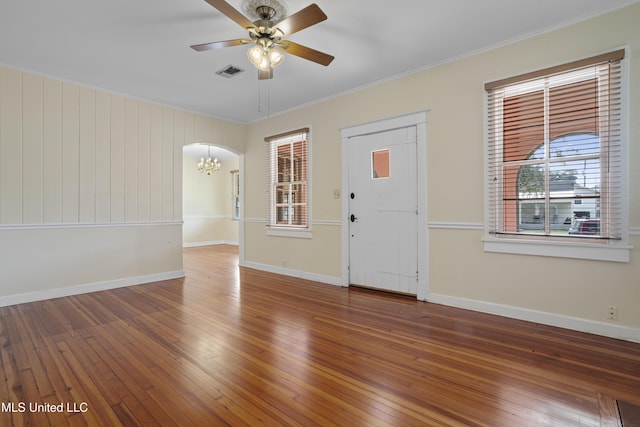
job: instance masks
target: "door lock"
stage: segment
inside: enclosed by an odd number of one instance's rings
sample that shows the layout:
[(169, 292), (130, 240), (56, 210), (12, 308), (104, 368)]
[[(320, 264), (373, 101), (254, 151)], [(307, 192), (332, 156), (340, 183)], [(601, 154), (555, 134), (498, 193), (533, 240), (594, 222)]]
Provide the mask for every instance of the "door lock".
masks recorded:
[(350, 215), (350, 220), (351, 222), (355, 222), (357, 219), (357, 217), (353, 214)]

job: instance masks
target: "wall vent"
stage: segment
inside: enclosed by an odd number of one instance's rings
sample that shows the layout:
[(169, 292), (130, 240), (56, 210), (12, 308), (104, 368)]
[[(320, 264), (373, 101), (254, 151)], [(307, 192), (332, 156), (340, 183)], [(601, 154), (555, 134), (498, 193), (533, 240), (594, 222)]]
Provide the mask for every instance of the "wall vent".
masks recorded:
[(229, 65), (220, 70), (216, 71), (216, 75), (217, 74), (223, 77), (230, 78), (235, 76), (243, 72), (244, 72), (244, 70), (238, 67), (231, 65)]

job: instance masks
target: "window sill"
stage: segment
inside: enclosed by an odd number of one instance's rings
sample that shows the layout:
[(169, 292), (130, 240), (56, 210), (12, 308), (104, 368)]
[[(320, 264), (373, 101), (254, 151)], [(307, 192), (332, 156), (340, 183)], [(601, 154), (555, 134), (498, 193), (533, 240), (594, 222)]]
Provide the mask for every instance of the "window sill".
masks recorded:
[(266, 233), (268, 236), (285, 237), (299, 238), (312, 239), (312, 231), (309, 229), (282, 228), (279, 227), (266, 227)]
[(484, 252), (490, 252), (555, 257), (616, 262), (629, 262), (631, 246), (620, 244), (617, 245), (604, 243), (583, 244), (575, 242), (562, 242), (552, 241), (545, 242), (528, 240), (493, 238), (483, 238)]

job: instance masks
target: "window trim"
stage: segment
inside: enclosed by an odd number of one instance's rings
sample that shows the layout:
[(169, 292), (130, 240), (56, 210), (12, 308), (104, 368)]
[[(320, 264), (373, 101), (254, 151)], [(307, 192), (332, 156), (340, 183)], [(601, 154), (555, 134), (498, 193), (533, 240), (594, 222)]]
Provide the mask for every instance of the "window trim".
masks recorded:
[[(517, 76), (507, 78), (485, 84), (483, 107), (485, 184), (484, 228), (483, 245), (486, 252), (593, 260), (616, 262), (629, 262), (632, 247), (628, 244), (629, 236), (628, 211), (629, 207), (628, 186), (628, 135), (629, 85), (628, 60), (624, 48), (615, 51)], [(620, 151), (623, 155), (620, 167), (620, 191), (623, 196), (620, 203), (621, 225), (621, 240), (601, 240), (595, 239), (583, 240), (579, 237), (560, 240), (550, 239), (537, 239), (527, 235), (501, 235), (500, 237), (490, 234), (490, 196), (491, 192), (489, 156), (490, 145), (489, 134), (489, 119), (490, 111), (488, 103), (490, 89), (519, 82), (525, 79), (539, 78), (549, 74), (567, 71), (583, 66), (611, 60), (620, 60), (621, 83)]]
[(485, 91), (499, 87), (511, 85), (515, 83), (522, 82), (526, 80), (531, 80), (547, 76), (553, 74), (564, 72), (591, 65), (616, 60), (624, 61), (626, 48), (622, 48), (617, 50), (587, 58), (582, 59), (559, 65), (550, 67), (527, 73), (525, 73), (515, 76), (506, 78), (491, 82), (485, 83)]
[[(263, 138), (266, 143), (267, 156), (267, 189), (266, 193), (267, 205), (267, 224), (265, 228), (267, 236), (302, 238), (312, 238), (312, 221), (311, 217), (312, 209), (312, 193), (311, 180), (312, 174), (311, 143), (311, 131), (310, 127), (305, 127)], [(306, 140), (306, 199), (306, 226), (276, 224), (274, 220), (275, 210), (275, 197), (273, 187), (273, 143), (299, 134), (305, 134)]]
[[(231, 195), (232, 203), (232, 216), (231, 214), (232, 221), (240, 221), (240, 205), (241, 201), (240, 192), (240, 179), (239, 170), (235, 169), (230, 171), (231, 176), (232, 190), (232, 197)], [(238, 209), (236, 212), (236, 203), (238, 205)]]

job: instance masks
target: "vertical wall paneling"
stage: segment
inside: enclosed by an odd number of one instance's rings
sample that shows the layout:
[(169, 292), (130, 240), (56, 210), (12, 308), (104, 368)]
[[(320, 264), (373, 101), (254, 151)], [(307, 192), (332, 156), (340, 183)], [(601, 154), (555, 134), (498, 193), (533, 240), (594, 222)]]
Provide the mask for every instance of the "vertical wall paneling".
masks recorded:
[(96, 193), (95, 198), (95, 221), (98, 223), (106, 223), (111, 221), (111, 181), (110, 177), (111, 163), (111, 150), (110, 146), (111, 142), (111, 122), (110, 118), (111, 104), (111, 99), (109, 95), (102, 92), (96, 92), (96, 120), (95, 163), (96, 167), (95, 172), (95, 188)]
[(0, 219), (4, 224), (18, 224), (22, 222), (22, 106), (22, 77), (20, 72), (3, 68), (0, 77), (0, 91), (2, 95), (0, 106)]
[(87, 88), (80, 88), (79, 101), (80, 108), (79, 115), (80, 119), (79, 126), (79, 157), (80, 161), (79, 168), (79, 223), (91, 223), (95, 222), (96, 216), (96, 104), (96, 95), (95, 90)]
[(195, 142), (194, 137), (194, 113), (185, 113), (184, 130), (184, 140), (185, 138), (184, 144), (191, 144)]
[[(183, 130), (184, 138), (183, 145), (194, 144), (194, 128), (195, 114), (186, 112), (184, 114), (184, 121)], [(183, 218), (184, 212), (184, 201), (183, 199), (184, 195), (184, 191), (182, 187), (184, 185), (183, 181), (184, 175), (183, 165), (180, 169), (180, 181), (181, 185), (180, 192), (180, 198), (181, 202), (179, 207), (181, 212), (179, 218)], [(180, 157), (183, 158), (183, 154), (181, 151)]]
[(162, 150), (162, 221), (173, 221), (174, 210), (173, 193), (174, 189), (173, 184), (173, 176), (174, 164), (173, 159), (174, 149), (173, 151), (174, 110), (168, 107), (163, 107), (163, 127)]
[(162, 217), (162, 201), (161, 197), (162, 191), (162, 158), (163, 122), (162, 107), (157, 105), (152, 105), (151, 110), (151, 128), (150, 151), (150, 190), (149, 194), (150, 200), (150, 221), (160, 221)]
[(139, 172), (138, 167), (138, 139), (139, 113), (138, 109), (139, 101), (133, 99), (127, 98), (125, 102), (125, 128), (124, 151), (125, 193), (125, 221), (130, 222), (138, 221), (138, 176)]
[(204, 117), (198, 116), (194, 116), (194, 129), (193, 134), (194, 142), (200, 143), (207, 142), (211, 141), (206, 141), (205, 132), (205, 122)]
[[(3, 86), (2, 82), (3, 78), (3, 69), (4, 68), (0, 67), (0, 198), (2, 195), (2, 170), (3, 146), (2, 131), (3, 115), (2, 111), (3, 101)], [(0, 224), (2, 224), (2, 213), (1, 198), (0, 201)]]
[(22, 184), (23, 214), (22, 223), (27, 224), (41, 224), (43, 220), (43, 98), (43, 77), (24, 73), (22, 81), (23, 100), (22, 153)]
[(148, 103), (141, 102), (139, 105), (138, 116), (139, 129), (138, 132), (138, 151), (137, 155), (138, 161), (138, 196), (137, 200), (138, 206), (137, 208), (139, 221), (148, 221), (150, 218), (150, 166), (151, 120), (151, 109)]
[(43, 185), (43, 223), (62, 223), (62, 82), (44, 77), (43, 126), (43, 156), (44, 160), (43, 169), (44, 180)]
[(9, 225), (124, 223), (177, 221), (183, 218), (182, 198), (183, 146), (195, 142), (214, 143), (217, 128), (215, 122), (204, 116), (26, 72), (0, 67), (0, 224)]
[(62, 103), (62, 223), (77, 223), (79, 219), (79, 87), (69, 83), (63, 82)]
[(125, 166), (124, 159), (124, 119), (125, 113), (124, 108), (125, 102), (124, 97), (117, 95), (111, 95), (111, 127), (110, 138), (111, 160), (110, 177), (111, 175), (111, 222), (119, 223), (124, 222), (124, 195), (125, 185), (124, 170)]
[(196, 117), (202, 130), (210, 129), (210, 118), (60, 80), (0, 66), (0, 253), (0, 298), (9, 296), (11, 301), (29, 301), (33, 297), (59, 295), (61, 288), (78, 289), (107, 284), (139, 283), (147, 278), (175, 277), (182, 274), (182, 225), (176, 222), (182, 219), (182, 145), (193, 140)]
[(182, 172), (183, 158), (183, 146), (185, 143), (185, 113), (182, 111), (176, 111), (174, 115), (174, 132), (173, 155), (173, 184), (174, 206), (174, 219), (178, 219), (182, 218), (182, 182), (183, 176)]

